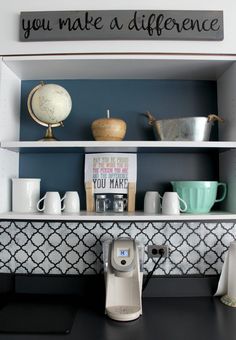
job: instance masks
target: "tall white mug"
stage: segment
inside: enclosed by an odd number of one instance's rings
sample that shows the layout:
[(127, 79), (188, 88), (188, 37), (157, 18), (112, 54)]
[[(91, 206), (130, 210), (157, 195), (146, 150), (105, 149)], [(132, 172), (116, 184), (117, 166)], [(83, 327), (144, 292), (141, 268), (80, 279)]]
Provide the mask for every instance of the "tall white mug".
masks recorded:
[[(177, 192), (165, 192), (163, 196), (162, 203), (162, 214), (169, 215), (177, 215), (181, 213), (179, 212), (183, 212), (187, 210), (187, 205), (185, 201), (178, 196)], [(180, 206), (180, 201), (183, 203), (184, 207), (184, 209), (181, 209)]]
[(62, 211), (65, 213), (69, 213), (67, 214), (74, 213), (79, 213), (80, 211), (80, 200), (79, 195), (77, 191), (67, 191), (61, 201), (65, 201), (63, 202)]
[(161, 204), (160, 200), (161, 198), (160, 194), (156, 191), (148, 191), (145, 193), (144, 202), (144, 213), (149, 214), (160, 214), (161, 210)]
[[(61, 214), (61, 199), (59, 193), (60, 192), (50, 191), (49, 192), (45, 192), (47, 193), (38, 201), (37, 206), (38, 211), (42, 212), (42, 211), (46, 214)], [(41, 208), (39, 207), (42, 200), (43, 202), (43, 207)]]
[(40, 183), (41, 179), (37, 178), (12, 178), (12, 210), (13, 212), (22, 213), (33, 213), (37, 212), (37, 203), (40, 197)]

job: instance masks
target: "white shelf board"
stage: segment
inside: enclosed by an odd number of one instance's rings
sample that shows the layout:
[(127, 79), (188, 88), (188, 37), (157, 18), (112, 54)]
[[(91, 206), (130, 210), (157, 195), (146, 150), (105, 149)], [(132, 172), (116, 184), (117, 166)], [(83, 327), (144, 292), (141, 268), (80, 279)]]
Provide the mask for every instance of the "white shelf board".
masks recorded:
[(171, 152), (180, 150), (192, 152), (195, 151), (200, 151), (206, 149), (215, 149), (219, 150), (236, 149), (236, 142), (232, 141), (228, 142), (208, 141), (201, 142), (189, 141), (52, 141), (48, 142), (42, 141), (1, 141), (1, 148), (16, 152), (58, 152), (89, 152), (87, 153), (96, 152), (161, 152)]
[(43, 56), (34, 56), (4, 57), (3, 61), (20, 79), (25, 80), (71, 79), (166, 79), (217, 80), (224, 72), (236, 59), (234, 56), (191, 55), (159, 54), (97, 54), (93, 55), (89, 54), (85, 55), (65, 55)]
[(29, 214), (9, 212), (0, 214), (0, 220), (26, 220), (33, 221), (40, 220), (47, 221), (45, 220), (52, 221), (99, 221), (103, 222), (110, 221), (141, 221), (145, 222), (152, 221), (201, 221), (218, 220), (222, 221), (231, 220), (236, 220), (236, 214), (233, 214), (225, 212), (211, 212), (207, 214), (188, 214), (183, 213), (179, 215), (161, 215), (163, 214), (155, 215), (145, 214), (140, 211), (133, 213), (124, 212), (126, 213), (89, 213), (82, 210), (80, 214), (73, 214), (49, 215), (42, 213)]

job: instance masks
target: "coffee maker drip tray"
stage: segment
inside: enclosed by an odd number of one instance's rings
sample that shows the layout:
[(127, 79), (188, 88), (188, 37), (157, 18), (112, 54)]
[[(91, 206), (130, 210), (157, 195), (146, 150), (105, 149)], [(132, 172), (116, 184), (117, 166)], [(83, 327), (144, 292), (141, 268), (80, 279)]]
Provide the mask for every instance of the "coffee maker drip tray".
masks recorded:
[(140, 316), (140, 306), (133, 306), (121, 305), (118, 305), (114, 306), (109, 306), (106, 310), (107, 315), (114, 320), (121, 321), (130, 321), (136, 319)]

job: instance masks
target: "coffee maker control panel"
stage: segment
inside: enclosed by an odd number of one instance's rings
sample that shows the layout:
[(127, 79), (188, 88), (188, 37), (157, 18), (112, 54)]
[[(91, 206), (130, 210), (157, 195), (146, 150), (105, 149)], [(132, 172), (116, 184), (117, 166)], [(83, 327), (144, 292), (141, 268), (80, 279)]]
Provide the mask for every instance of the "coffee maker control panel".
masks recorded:
[(119, 272), (126, 272), (130, 271), (134, 269), (134, 256), (136, 249), (136, 245), (134, 240), (126, 238), (123, 239), (119, 239), (113, 240), (111, 248), (111, 264), (114, 270), (118, 271)]

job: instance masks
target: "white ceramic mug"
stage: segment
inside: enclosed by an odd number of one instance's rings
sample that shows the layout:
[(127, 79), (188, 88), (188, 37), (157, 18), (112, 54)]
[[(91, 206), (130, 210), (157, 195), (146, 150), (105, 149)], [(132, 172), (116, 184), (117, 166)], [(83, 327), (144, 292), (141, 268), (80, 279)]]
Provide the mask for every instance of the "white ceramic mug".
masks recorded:
[(33, 213), (37, 212), (37, 203), (40, 197), (40, 183), (41, 179), (37, 178), (12, 178), (12, 210), (13, 212), (22, 213)]
[(61, 201), (65, 201), (63, 202), (62, 211), (65, 213), (69, 213), (67, 214), (74, 213), (79, 213), (80, 211), (80, 200), (79, 195), (77, 191), (67, 191)]
[[(169, 215), (177, 215), (181, 213), (179, 212), (185, 212), (187, 209), (187, 205), (185, 201), (179, 197), (177, 193), (175, 192), (165, 192), (163, 196), (162, 203), (162, 214)], [(180, 206), (180, 201), (183, 203), (184, 207), (184, 209), (181, 209)]]
[(159, 193), (156, 191), (148, 191), (145, 193), (144, 202), (144, 213), (149, 214), (160, 214), (161, 210), (161, 200), (160, 202), (161, 197)]
[[(61, 199), (59, 193), (60, 192), (51, 191), (50, 192), (46, 192), (46, 194), (38, 201), (37, 206), (38, 211), (42, 211), (46, 214), (61, 214)], [(43, 202), (43, 206), (41, 209), (39, 206), (42, 201), (45, 201)]]

